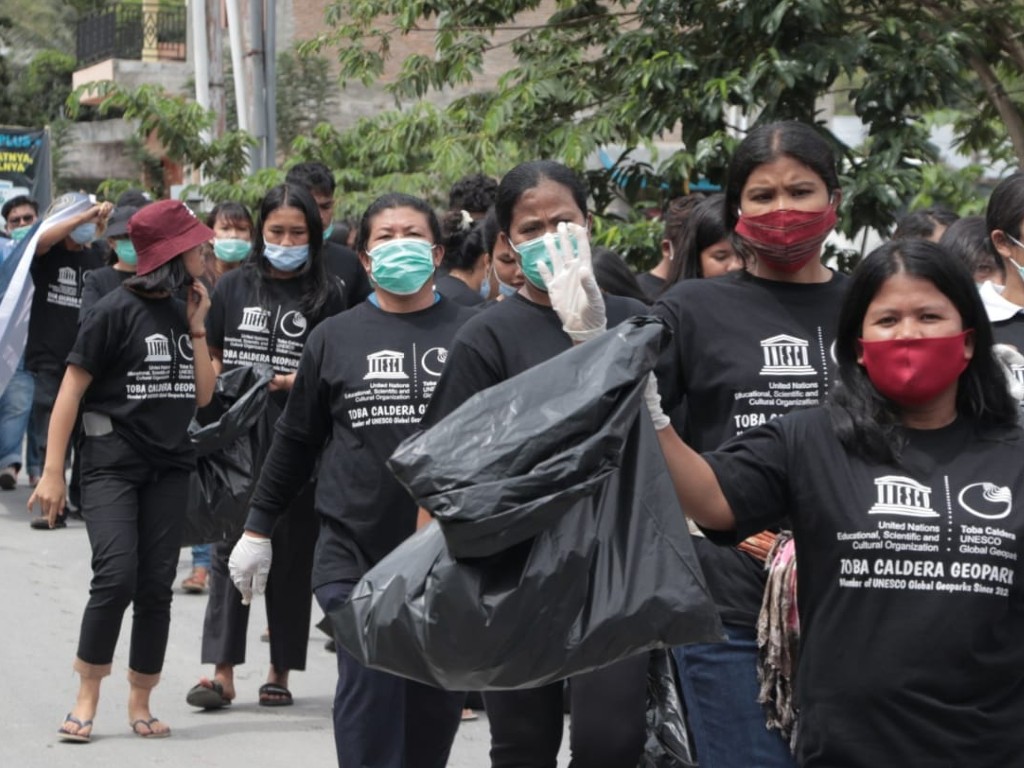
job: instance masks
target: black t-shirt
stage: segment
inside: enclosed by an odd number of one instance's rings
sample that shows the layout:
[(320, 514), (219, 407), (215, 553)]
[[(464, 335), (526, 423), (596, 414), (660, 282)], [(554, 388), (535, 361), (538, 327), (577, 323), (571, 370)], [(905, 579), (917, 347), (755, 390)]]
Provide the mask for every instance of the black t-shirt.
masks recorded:
[(465, 306), (478, 306), (485, 302), (484, 297), (478, 292), (473, 290), (463, 281), (449, 274), (437, 274), (434, 281), (435, 289), (443, 296), (450, 300)]
[(893, 766), (1008, 766), (1021, 764), (1024, 745), (1024, 513), (1016, 500), (1024, 498), (1024, 434), (1015, 427), (983, 434), (962, 420), (937, 431), (907, 431), (908, 444), (898, 465), (872, 464), (848, 453), (835, 436), (826, 409), (818, 408), (786, 416), (747, 434), (707, 456), (736, 517), (740, 536), (790, 519), (796, 540), (801, 650), (796, 682), (800, 715), (798, 756), (801, 766), (829, 768)]
[[(257, 290), (257, 277), (254, 267), (246, 266), (227, 273), (218, 282), (214, 290), (207, 319), (208, 343), (211, 348), (220, 350), (224, 370), (251, 364), (270, 364), (278, 374), (290, 374), (297, 370), (308, 334), (318, 323), (344, 309), (343, 299), (333, 285), (325, 308), (317, 318), (306, 318), (302, 311), (303, 283), (301, 279), (265, 279), (261, 291)], [(283, 406), (287, 392), (274, 393), (274, 401)]]
[(298, 488), (296, 478), (318, 453), (320, 457), (315, 503), (322, 520), (313, 575), (314, 587), (333, 581), (357, 579), (415, 531), (417, 505), (384, 464), (401, 441), (416, 431), (445, 365), (449, 345), (456, 332), (475, 312), (442, 298), (431, 307), (412, 313), (388, 313), (369, 301), (324, 322), (310, 334), (294, 386), (277, 427), (277, 433), (254, 497), (246, 528), (268, 534)]
[(1018, 314), (1008, 319), (997, 322), (992, 322), (993, 335), (996, 342), (1012, 345), (1019, 351), (1024, 352), (1024, 314)]
[(66, 358), (76, 340), (85, 274), (103, 266), (103, 255), (95, 244), (78, 251), (71, 251), (61, 242), (56, 244), (45, 254), (34, 258), (30, 271), (34, 286), (25, 356), (25, 369), (36, 372), (45, 371), (59, 373), (63, 370)]
[(363, 301), (373, 290), (367, 275), (360, 262), (356, 253), (351, 248), (329, 241), (325, 241), (323, 249), (326, 271), (339, 284), (345, 303), (345, 307), (350, 308)]
[(637, 275), (637, 281), (645, 294), (652, 300), (656, 300), (662, 292), (666, 284), (665, 280), (649, 272), (645, 272)]
[(116, 432), (156, 466), (192, 468), (196, 460), (187, 432), (187, 427), (196, 408), (193, 351), (184, 303), (175, 298), (146, 299), (120, 287), (99, 300), (84, 318), (67, 362), (85, 369), (94, 377), (83, 398), (82, 411), (103, 413), (110, 417)]
[[(682, 405), (685, 441), (700, 452), (715, 449), (730, 437), (796, 409), (821, 403), (830, 389), (836, 366), (833, 354), (836, 321), (847, 279), (837, 272), (828, 283), (798, 284), (764, 280), (741, 271), (715, 278), (683, 281), (671, 287), (654, 306), (653, 313), (665, 319), (675, 335), (658, 366), (658, 380), (666, 413)], [(765, 579), (762, 563), (738, 550), (698, 537), (694, 541), (712, 595), (724, 621), (753, 627), (760, 609)]]
[[(535, 303), (515, 294), (474, 316), (458, 333), (452, 343), (444, 373), (424, 418), (424, 425), (433, 425), (476, 393), (510, 378), (571, 348), (573, 342), (562, 329), (562, 323), (553, 309)], [(637, 300), (605, 295), (608, 327), (612, 327), (633, 316), (649, 314), (649, 308)]]
[(105, 266), (85, 273), (79, 313), (79, 323), (83, 320), (92, 307), (104, 296), (121, 286), (128, 278), (133, 277), (135, 273), (116, 269), (111, 266)]

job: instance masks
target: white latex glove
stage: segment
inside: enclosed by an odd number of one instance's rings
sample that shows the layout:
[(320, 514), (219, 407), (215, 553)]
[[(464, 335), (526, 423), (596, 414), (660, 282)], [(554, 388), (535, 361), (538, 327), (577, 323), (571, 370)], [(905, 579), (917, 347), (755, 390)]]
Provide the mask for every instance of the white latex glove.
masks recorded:
[(1014, 374), (1013, 367), (1024, 368), (1024, 356), (1013, 345), (1003, 344), (994, 344), (992, 348), (994, 356), (1002, 369), (1011, 394), (1019, 403), (1024, 397), (1024, 386)]
[(670, 419), (664, 412), (661, 405), (661, 399), (657, 385), (657, 381), (653, 373), (649, 373), (644, 393), (644, 399), (648, 410), (651, 416), (655, 429), (659, 431), (670, 425)]
[(228, 565), (231, 580), (241, 593), (243, 605), (249, 605), (254, 595), (261, 595), (265, 590), (272, 561), (272, 547), (270, 538), (257, 537), (244, 532), (230, 554)]
[[(601, 334), (606, 328), (606, 312), (603, 297), (593, 273), (590, 245), (586, 229), (576, 224), (563, 222), (558, 225), (556, 236), (546, 235), (544, 239), (552, 265), (553, 270), (549, 271), (545, 263), (538, 264), (538, 270), (547, 287), (550, 302), (563, 323), (563, 330), (576, 342), (584, 342)], [(575, 236), (577, 252), (574, 256), (570, 232)]]

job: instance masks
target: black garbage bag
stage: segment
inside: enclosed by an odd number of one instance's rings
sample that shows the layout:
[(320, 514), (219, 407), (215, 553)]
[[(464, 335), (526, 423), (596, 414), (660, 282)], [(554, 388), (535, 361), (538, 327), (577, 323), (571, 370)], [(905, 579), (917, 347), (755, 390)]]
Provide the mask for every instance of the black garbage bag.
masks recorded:
[(331, 613), (338, 640), (363, 664), (454, 691), (536, 687), (661, 646), (721, 640), (721, 625), (706, 588), (641, 392), (667, 332), (661, 324), (639, 318), (475, 396), (435, 426), (401, 444), (388, 464), (417, 500), (439, 518), (398, 547), (358, 582), (348, 603)]
[(678, 689), (675, 665), (670, 650), (658, 649), (651, 653), (649, 665), (645, 731), (646, 735), (644, 751), (637, 768), (698, 768), (686, 723), (682, 700)]
[(189, 433), (197, 454), (197, 470), (191, 475), (189, 498), (182, 546), (210, 543), (235, 538), (241, 533), (247, 511), (248, 502), (268, 439), (265, 415), (268, 407), (269, 392), (268, 385), (274, 374), (270, 366), (257, 365), (236, 368), (222, 374), (217, 379), (212, 403), (198, 414), (189, 425)]

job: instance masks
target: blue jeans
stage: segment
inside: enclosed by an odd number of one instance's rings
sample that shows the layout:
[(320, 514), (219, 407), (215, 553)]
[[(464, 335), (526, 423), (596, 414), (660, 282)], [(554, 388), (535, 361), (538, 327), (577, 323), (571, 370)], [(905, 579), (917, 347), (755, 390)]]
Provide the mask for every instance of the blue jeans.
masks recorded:
[(711, 644), (697, 644), (673, 648), (673, 654), (677, 663), (681, 688), (698, 762), (700, 768), (795, 768), (797, 764), (786, 743), (778, 731), (766, 729), (764, 710), (757, 700), (758, 695), (756, 631), (750, 627), (725, 624), (726, 642)]
[(34, 380), (30, 372), (26, 372), (20, 363), (18, 368), (0, 397), (0, 467), (16, 466), (20, 468), (22, 464), (22, 447), (31, 411), (34, 387)]
[(193, 568), (197, 568), (201, 567), (209, 569), (211, 564), (211, 560), (212, 544), (203, 544), (201, 545), (195, 545), (191, 547), (192, 564)]

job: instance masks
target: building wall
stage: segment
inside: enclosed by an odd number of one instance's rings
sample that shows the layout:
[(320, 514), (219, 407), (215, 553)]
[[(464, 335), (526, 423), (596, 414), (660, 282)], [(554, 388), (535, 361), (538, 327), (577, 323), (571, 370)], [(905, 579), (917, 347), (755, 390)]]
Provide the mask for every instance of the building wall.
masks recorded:
[[(308, 40), (328, 30), (324, 22), (324, 12), (330, 0), (278, 0), (278, 50), (285, 50), (297, 42)], [(493, 35), (497, 47), (485, 54), (483, 71), (475, 80), (472, 86), (451, 89), (443, 93), (430, 95), (430, 101), (443, 105), (458, 97), (477, 90), (496, 87), (499, 78), (517, 63), (509, 45), (500, 45), (523, 33), (521, 30), (499, 30)], [(339, 100), (338, 112), (333, 121), (340, 128), (347, 127), (360, 118), (395, 108), (394, 98), (380, 86), (366, 87), (355, 81), (346, 85)], [(393, 82), (406, 56), (417, 54), (432, 56), (434, 52), (434, 33), (428, 29), (392, 39), (390, 58), (385, 68), (383, 83)], [(555, 0), (543, 0), (537, 9), (523, 14), (516, 19), (516, 27), (542, 23), (556, 10)], [(325, 56), (334, 64), (335, 56), (326, 51)]]

